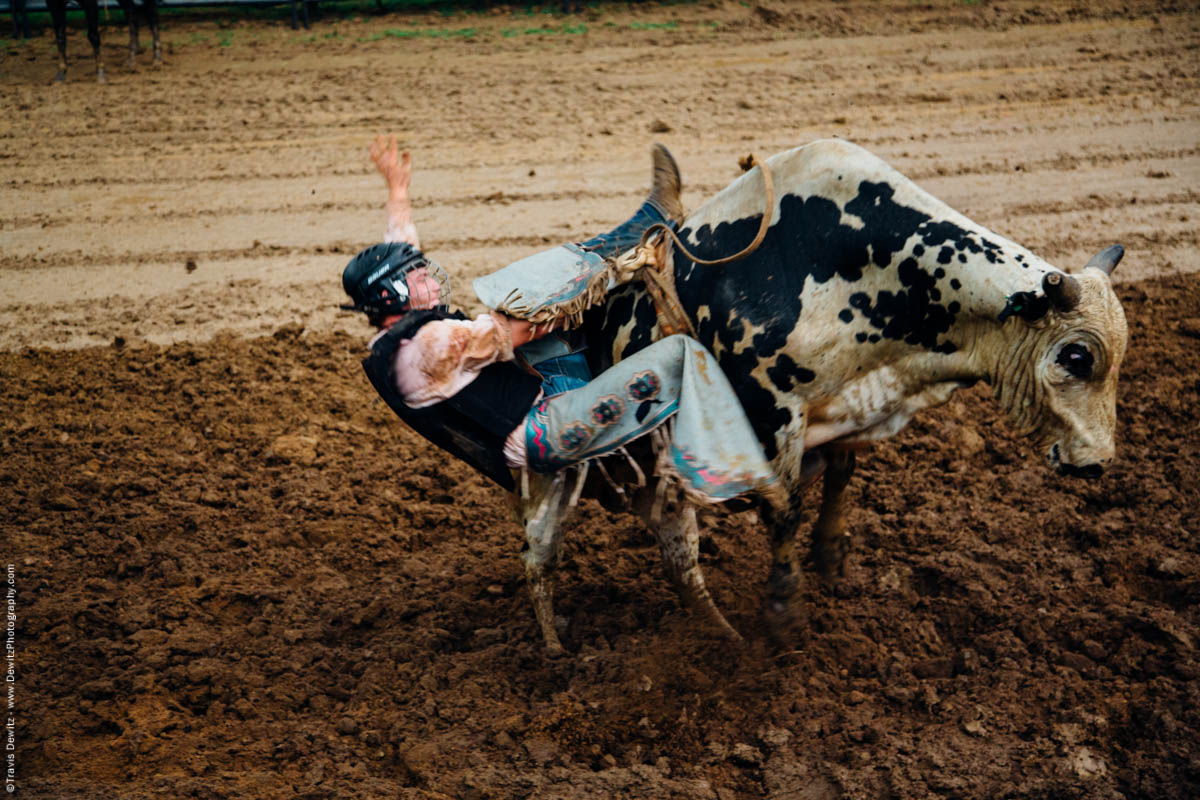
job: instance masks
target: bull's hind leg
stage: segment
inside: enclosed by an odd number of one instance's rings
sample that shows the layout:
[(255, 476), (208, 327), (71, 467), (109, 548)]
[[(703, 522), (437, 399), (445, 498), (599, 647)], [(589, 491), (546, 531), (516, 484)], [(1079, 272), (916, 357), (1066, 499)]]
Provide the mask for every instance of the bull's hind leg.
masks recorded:
[(553, 604), (553, 582), (561, 551), (562, 535), (562, 524), (569, 510), (568, 472), (561, 471), (552, 475), (531, 475), (529, 497), (520, 501), (520, 519), (525, 529), (525, 543), (521, 552), (525, 575), (535, 613), (548, 653), (553, 656), (561, 656), (566, 652), (557, 633)]
[(691, 612), (732, 640), (741, 641), (742, 637), (728, 622), (717, 607), (707, 587), (698, 561), (699, 549), (699, 533), (695, 507), (690, 503), (682, 502), (678, 512), (669, 515), (659, 524), (654, 526), (668, 574), (674, 584), (684, 606)]
[(815, 569), (826, 579), (844, 577), (845, 559), (851, 545), (845, 518), (847, 503), (845, 490), (854, 471), (856, 460), (854, 450), (827, 447), (824, 451), (826, 466), (820, 511), (812, 533), (811, 561)]

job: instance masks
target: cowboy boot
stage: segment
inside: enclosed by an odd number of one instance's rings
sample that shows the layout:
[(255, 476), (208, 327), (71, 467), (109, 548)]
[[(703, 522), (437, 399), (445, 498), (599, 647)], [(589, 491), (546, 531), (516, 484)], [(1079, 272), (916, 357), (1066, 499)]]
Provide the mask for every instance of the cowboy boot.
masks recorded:
[(657, 223), (668, 225), (674, 229), (683, 219), (684, 215), (681, 197), (681, 179), (677, 164), (667, 149), (661, 143), (652, 147), (652, 184), (649, 194), (637, 212), (629, 219), (609, 232), (580, 243), (579, 247), (605, 258), (613, 258), (639, 244), (646, 229)]
[(652, 149), (652, 186), (646, 202), (653, 204), (675, 227), (684, 220), (684, 210), (681, 197), (682, 183), (680, 172), (676, 161), (664, 145), (656, 143)]

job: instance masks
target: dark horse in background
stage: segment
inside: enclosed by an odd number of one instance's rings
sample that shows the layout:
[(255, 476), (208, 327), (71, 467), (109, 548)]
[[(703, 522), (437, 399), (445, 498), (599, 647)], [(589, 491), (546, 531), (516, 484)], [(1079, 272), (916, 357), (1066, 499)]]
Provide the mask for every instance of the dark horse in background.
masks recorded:
[[(139, 50), (138, 37), (139, 27), (143, 18), (153, 34), (153, 62), (156, 67), (162, 62), (158, 20), (157, 0), (141, 0), (140, 4), (127, 0), (118, 0), (129, 24), (130, 36), (129, 67), (134, 69), (136, 55)], [(61, 82), (65, 80), (67, 67), (66, 54), (66, 7), (68, 0), (46, 0), (51, 15), (59, 56), (59, 68), (54, 80)], [(100, 37), (98, 25), (98, 0), (72, 0), (84, 10), (87, 26), (87, 37), (93, 48), (98, 82), (105, 82), (106, 78), (100, 50)]]
[(12, 39), (31, 39), (31, 32), (27, 7), (27, 0), (12, 0), (10, 6), (13, 24)]

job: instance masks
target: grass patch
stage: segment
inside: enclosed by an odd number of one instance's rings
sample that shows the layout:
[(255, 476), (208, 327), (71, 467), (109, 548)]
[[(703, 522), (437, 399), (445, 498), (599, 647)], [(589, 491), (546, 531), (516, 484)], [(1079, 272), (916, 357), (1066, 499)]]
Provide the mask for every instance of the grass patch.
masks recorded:
[(661, 23), (649, 22), (641, 22), (635, 21), (630, 24), (631, 29), (636, 30), (673, 30), (678, 28), (678, 24), (675, 20)]
[(365, 37), (360, 37), (357, 41), (377, 41), (387, 38), (409, 39), (422, 38), (471, 38), (477, 36), (479, 30), (474, 27), (456, 29), (431, 29), (427, 30), (415, 29), (401, 29), (393, 28), (384, 30)]
[(577, 24), (567, 24), (556, 27), (535, 27), (520, 29), (502, 29), (502, 36), (506, 38), (527, 35), (558, 35), (562, 34), (569, 35), (586, 34), (588, 29), (586, 24), (579, 23)]

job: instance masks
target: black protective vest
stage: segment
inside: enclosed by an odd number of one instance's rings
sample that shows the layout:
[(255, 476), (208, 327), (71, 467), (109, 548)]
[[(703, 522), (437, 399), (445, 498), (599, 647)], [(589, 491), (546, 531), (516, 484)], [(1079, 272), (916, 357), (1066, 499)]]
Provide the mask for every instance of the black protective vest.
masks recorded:
[(424, 438), (470, 465), (509, 491), (515, 490), (515, 482), (503, 454), (503, 445), (508, 434), (524, 421), (541, 388), (541, 379), (511, 361), (494, 363), (484, 368), (475, 380), (453, 396), (432, 406), (416, 409), (407, 406), (397, 389), (393, 373), (394, 358), (401, 340), (412, 338), (420, 327), (429, 322), (446, 319), (468, 319), (460, 312), (451, 313), (441, 310), (410, 311), (373, 344), (370, 356), (361, 362), (369, 380), (379, 394), (399, 417)]

